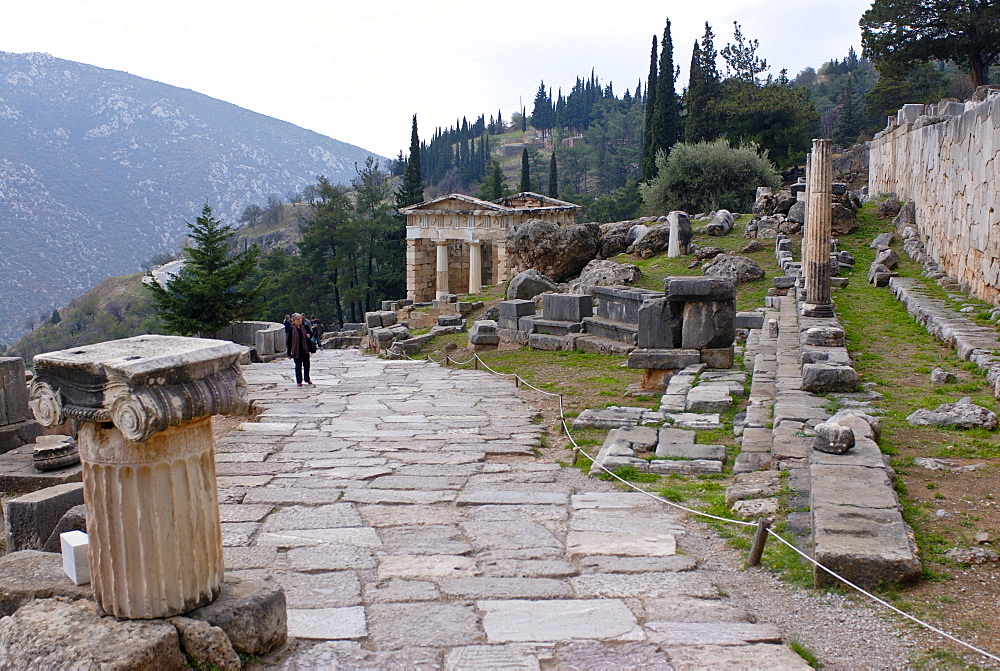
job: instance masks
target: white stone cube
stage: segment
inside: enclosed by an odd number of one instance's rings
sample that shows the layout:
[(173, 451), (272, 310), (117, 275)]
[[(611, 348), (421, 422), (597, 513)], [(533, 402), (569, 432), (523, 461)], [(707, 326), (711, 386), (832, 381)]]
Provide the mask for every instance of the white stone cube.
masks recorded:
[(89, 548), (88, 534), (78, 530), (60, 533), (61, 546), (63, 561), (63, 569), (67, 576), (77, 585), (90, 583), (90, 574), (88, 558)]

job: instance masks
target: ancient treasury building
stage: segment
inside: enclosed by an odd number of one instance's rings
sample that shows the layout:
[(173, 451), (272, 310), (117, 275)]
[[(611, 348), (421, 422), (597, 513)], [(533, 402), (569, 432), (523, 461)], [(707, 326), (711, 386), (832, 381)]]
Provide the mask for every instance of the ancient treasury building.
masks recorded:
[(507, 281), (513, 273), (506, 254), (505, 241), (509, 230), (530, 219), (539, 219), (561, 225), (574, 224), (578, 205), (531, 192), (523, 192), (491, 202), (460, 194), (453, 194), (399, 209), (406, 217), (407, 249), (407, 298), (418, 302), (429, 301), (451, 293), (476, 293), (484, 286)]

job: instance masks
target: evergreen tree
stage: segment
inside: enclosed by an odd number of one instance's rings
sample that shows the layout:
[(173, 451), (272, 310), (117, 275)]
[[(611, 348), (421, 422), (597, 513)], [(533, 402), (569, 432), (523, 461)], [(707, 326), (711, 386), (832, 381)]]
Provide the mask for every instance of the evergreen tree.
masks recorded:
[(232, 227), (223, 224), (214, 218), (211, 207), (206, 204), (194, 224), (187, 223), (193, 245), (185, 250), (186, 262), (179, 274), (171, 277), (164, 288), (155, 280), (145, 284), (152, 295), (163, 322), (171, 332), (187, 336), (198, 334), (213, 335), (232, 322), (255, 318), (262, 289), (260, 285), (248, 286), (248, 280), (256, 266), (259, 253), (256, 245), (238, 254), (230, 255), (229, 244), (236, 234)]
[(653, 118), (657, 88), (657, 39), (655, 34), (652, 39), (652, 44), (649, 73), (646, 86), (645, 109), (645, 116), (641, 173), (641, 179), (645, 181), (655, 177), (656, 167), (654, 143)]
[(527, 148), (522, 149), (521, 166), (519, 191), (524, 192), (531, 191), (529, 160), (528, 152)]
[(684, 138), (688, 144), (716, 139), (722, 132), (718, 117), (718, 108), (720, 89), (720, 81), (716, 62), (717, 53), (714, 47), (714, 34), (706, 21), (704, 34), (700, 44), (695, 41), (690, 69), (689, 84), (685, 100), (687, 113), (684, 125)]
[(59, 323), (61, 320), (61, 316), (58, 309), (54, 309), (49, 319), (49, 322), (54, 325)]
[(556, 152), (553, 151), (550, 162), (548, 189), (548, 195), (554, 198), (558, 198), (558, 178), (557, 171)]
[(494, 201), (509, 195), (509, 190), (505, 176), (498, 162), (493, 161), (489, 174), (483, 184), (480, 192), (480, 196), (483, 200)]
[(410, 152), (403, 175), (402, 181), (396, 194), (397, 207), (404, 207), (422, 202), (424, 198), (420, 156), (420, 144), (417, 126), (417, 117), (414, 113), (412, 121)]
[(554, 125), (551, 96), (546, 92), (544, 81), (542, 81), (534, 99), (534, 104), (532, 116), (532, 125), (542, 132), (542, 136), (545, 137), (546, 131), (551, 129)]
[(652, 150), (654, 155), (661, 151), (669, 155), (670, 149), (682, 138), (682, 132), (679, 107), (674, 87), (676, 75), (672, 61), (673, 50), (669, 19), (667, 19), (661, 44), (655, 103), (652, 120), (653, 139)]

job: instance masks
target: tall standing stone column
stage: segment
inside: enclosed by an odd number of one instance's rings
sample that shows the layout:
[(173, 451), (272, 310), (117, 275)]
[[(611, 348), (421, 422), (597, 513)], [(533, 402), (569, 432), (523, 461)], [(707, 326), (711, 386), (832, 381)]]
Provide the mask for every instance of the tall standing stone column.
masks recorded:
[(470, 263), (468, 294), (478, 293), (482, 288), (482, 249), (480, 241), (470, 241), (469, 245)]
[(95, 599), (105, 612), (126, 619), (160, 618), (179, 614), (207, 604), (219, 594), (224, 570), (211, 415), (241, 412), (246, 408), (246, 389), (238, 362), (243, 348), (227, 341), (148, 335), (35, 356), (36, 377), (31, 386), (32, 410), (41, 424), (51, 426), (70, 416), (82, 422), (79, 439), (90, 540), (89, 563)]
[(448, 240), (437, 240), (436, 245), (436, 298), (439, 299), (450, 293), (449, 288)]
[(821, 317), (832, 316), (830, 246), (832, 230), (832, 172), (831, 139), (814, 139), (809, 165), (807, 193), (808, 197), (805, 228), (803, 239), (803, 272), (806, 296), (802, 311), (804, 316)]

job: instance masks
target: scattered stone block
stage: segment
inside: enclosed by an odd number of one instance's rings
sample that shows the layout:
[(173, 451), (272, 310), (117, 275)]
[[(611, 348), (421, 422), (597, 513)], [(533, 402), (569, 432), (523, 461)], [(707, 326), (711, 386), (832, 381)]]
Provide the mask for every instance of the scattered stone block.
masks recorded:
[(688, 391), (686, 408), (688, 412), (699, 413), (721, 412), (732, 406), (733, 401), (727, 387), (711, 385), (700, 385)]
[(771, 497), (758, 499), (740, 500), (735, 502), (732, 507), (733, 511), (746, 518), (750, 518), (757, 519), (772, 516), (776, 514), (779, 506), (779, 502), (777, 498)]
[(4, 506), (5, 512), (4, 516), (7, 548), (8, 552), (31, 549), (43, 550), (50, 536), (62, 517), (71, 508), (83, 504), (83, 485), (75, 483), (54, 486), (8, 500)]
[(497, 321), (498, 327), (502, 329), (510, 329), (515, 331), (519, 329), (519, 320), (523, 317), (535, 315), (536, 307), (533, 300), (514, 299), (499, 302), (499, 317)]
[(582, 322), (584, 318), (593, 316), (593, 297), (586, 294), (543, 294), (542, 299), (543, 316), (547, 319), (568, 322)]
[(528, 346), (534, 349), (545, 351), (558, 351), (562, 349), (564, 344), (563, 337), (558, 335), (552, 335), (537, 333), (532, 333), (528, 339)]
[(925, 426), (929, 425), (954, 427), (959, 429), (984, 428), (991, 431), (997, 429), (998, 421), (996, 414), (986, 408), (972, 403), (970, 397), (965, 397), (954, 403), (942, 404), (933, 410), (919, 409), (906, 418), (907, 422), (913, 426)]
[(465, 323), (463, 317), (459, 314), (444, 314), (437, 317), (437, 325), (445, 327), (452, 326), (462, 327)]
[(665, 419), (671, 422), (673, 427), (686, 429), (701, 430), (708, 430), (722, 428), (722, 424), (717, 413), (708, 413), (704, 414), (694, 413), (670, 413), (665, 415)]
[(930, 372), (930, 381), (934, 384), (941, 385), (953, 382), (957, 379), (955, 375), (940, 368), (936, 368)]
[(823, 347), (844, 347), (846, 340), (846, 336), (845, 331), (841, 328), (833, 326), (815, 326), (807, 329), (802, 333), (804, 345)]
[(586, 409), (572, 421), (572, 429), (595, 428), (617, 428), (638, 425), (642, 417), (643, 408), (609, 408), (604, 410)]
[(819, 394), (831, 392), (850, 392), (855, 390), (859, 383), (857, 375), (853, 368), (846, 366), (839, 366), (821, 363), (802, 364), (802, 389), (809, 392)]
[(499, 345), (500, 338), (498, 330), (497, 322), (490, 320), (481, 320), (474, 322), (469, 332), (469, 343), (475, 345)]
[[(655, 455), (662, 459), (679, 459), (710, 460), (724, 462), (726, 458), (726, 451), (723, 445), (686, 444), (666, 443), (661, 442), (657, 446)], [(685, 432), (693, 434), (695, 432)]]
[(737, 312), (735, 316), (735, 329), (762, 329), (764, 325), (764, 314), (761, 312), (755, 312), (744, 311), (742, 312)]
[(646, 300), (638, 309), (638, 331), (637, 344), (640, 349), (671, 349), (681, 346), (681, 327), (682, 321), (680, 312), (681, 304), (662, 298), (653, 298)]
[(830, 454), (844, 454), (855, 446), (855, 439), (853, 431), (849, 427), (831, 422), (824, 422), (819, 424), (814, 428), (816, 435), (812, 445), (813, 449)]
[(722, 462), (715, 460), (693, 459), (666, 459), (664, 460), (654, 460), (649, 463), (649, 471), (653, 473), (662, 474), (720, 474), (722, 471)]

